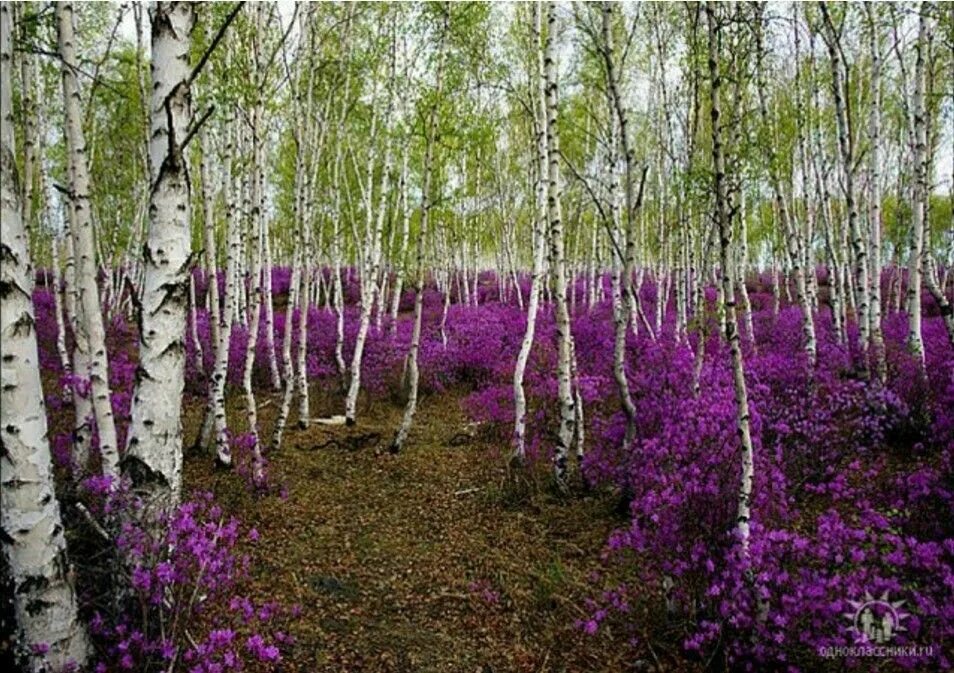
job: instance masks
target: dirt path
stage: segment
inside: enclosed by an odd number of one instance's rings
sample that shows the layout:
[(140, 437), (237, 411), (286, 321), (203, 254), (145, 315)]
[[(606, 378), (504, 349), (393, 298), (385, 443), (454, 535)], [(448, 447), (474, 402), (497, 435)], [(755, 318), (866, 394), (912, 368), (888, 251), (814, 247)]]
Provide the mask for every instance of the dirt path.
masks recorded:
[(625, 649), (608, 634), (586, 637), (573, 622), (584, 617), (582, 598), (592, 592), (585, 576), (598, 565), (598, 556), (609, 530), (621, 522), (612, 513), (613, 500), (594, 496), (566, 500), (543, 494), (519, 505), (508, 505), (503, 492), (503, 463), (496, 448), (461, 434), (467, 424), (454, 394), (424, 401), (405, 452), (393, 457), (384, 450), (398, 421), (400, 408), (383, 401), (364, 414), (355, 428), (316, 426), (304, 432), (291, 430), (280, 455), (270, 457), (273, 480), (286, 484), (288, 497), (253, 498), (236, 475), (209, 471), (206, 461), (189, 461), (188, 483), (214, 489), (222, 502), (261, 532), (261, 541), (249, 549), (253, 559), (252, 595), (302, 605), (303, 613), (291, 629), (298, 642), (287, 658), (288, 671), (393, 671), (397, 672), (624, 671)]

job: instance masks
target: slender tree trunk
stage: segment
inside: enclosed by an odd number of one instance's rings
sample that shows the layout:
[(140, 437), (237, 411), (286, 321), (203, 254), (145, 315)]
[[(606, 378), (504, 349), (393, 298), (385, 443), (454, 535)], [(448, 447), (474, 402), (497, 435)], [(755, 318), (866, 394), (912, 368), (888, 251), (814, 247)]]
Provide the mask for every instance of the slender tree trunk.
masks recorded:
[[(219, 383), (218, 377), (225, 377), (225, 366), (219, 366), (219, 346), (223, 331), (223, 319), (218, 284), (213, 189), (211, 184), (210, 157), (211, 150), (207, 130), (202, 129), (199, 136), (200, 147), (199, 151), (201, 199), (203, 211), (204, 247), (205, 264), (208, 274), (206, 297), (209, 314), (210, 337), (213, 360), (213, 371), (209, 382), (207, 410), (199, 440), (200, 446), (205, 449), (209, 448), (214, 434), (217, 442), (218, 432), (216, 426), (216, 394)], [(211, 35), (206, 21), (206, 39)], [(225, 357), (227, 362), (227, 351)]]
[(838, 133), (838, 145), (842, 171), (842, 185), (847, 213), (848, 228), (854, 265), (854, 289), (853, 296), (857, 315), (861, 352), (861, 374), (867, 377), (868, 369), (867, 363), (870, 337), (869, 296), (867, 249), (859, 220), (856, 201), (854, 149), (846, 98), (847, 92), (845, 67), (841, 54), (841, 46), (826, 5), (822, 3), (820, 7), (825, 24), (832, 74), (832, 88)]
[[(765, 147), (776, 208), (781, 228), (787, 240), (787, 249), (791, 262), (791, 270), (795, 280), (796, 299), (802, 314), (803, 347), (808, 361), (809, 368), (814, 370), (817, 360), (817, 346), (812, 307), (805, 276), (803, 247), (804, 243), (800, 228), (789, 209), (784, 196), (773, 142), (768, 142)], [(772, 127), (766, 102), (767, 88), (763, 64), (765, 53), (763, 37), (763, 19), (760, 8), (756, 24), (757, 60), (757, 85), (760, 114), (764, 125), (768, 130)]]
[[(348, 369), (343, 356), (344, 332), (344, 316), (345, 304), (343, 294), (342, 272), (341, 221), (342, 214), (341, 205), (341, 178), (344, 143), (343, 139), (347, 110), (347, 106), (342, 104), (340, 113), (338, 117), (335, 138), (336, 147), (332, 181), (334, 193), (334, 202), (332, 214), (333, 224), (331, 247), (333, 280), (332, 278), (333, 298), (332, 305), (336, 320), (335, 361), (341, 384), (342, 390), (346, 389)], [(347, 100), (350, 90), (350, 69), (346, 75), (343, 87), (343, 100)]]
[[(281, 406), (276, 423), (272, 440), (272, 449), (276, 451), (280, 448), (282, 436), (285, 428), (290, 410), (295, 387), (295, 381), (292, 356), (293, 317), (296, 306), (303, 306), (299, 293), (299, 286), (301, 281), (302, 252), (300, 242), (302, 237), (298, 236), (294, 247), (292, 269), (285, 315), (285, 326), (282, 342), (282, 377), (284, 384)], [(300, 194), (296, 199), (298, 206), (295, 210), (300, 214)], [(302, 217), (296, 217), (299, 223), (299, 227), (303, 228)], [(300, 320), (305, 320), (305, 312), (300, 311)]]
[(235, 140), (235, 136), (227, 119), (225, 133), (226, 141), (222, 170), (223, 174), (222, 185), (225, 214), (226, 261), (225, 278), (225, 305), (221, 313), (216, 346), (212, 401), (216, 461), (223, 466), (230, 466), (232, 462), (225, 405), (225, 395), (230, 345), (233, 326), (238, 310), (238, 270), (240, 247), (240, 239), (239, 224), (236, 220), (233, 193), (232, 156)]
[(865, 4), (870, 34), (871, 77), (870, 88), (872, 95), (869, 112), (869, 167), (868, 184), (869, 194), (868, 213), (871, 245), (870, 268), (870, 332), (875, 371), (878, 379), (883, 385), (886, 381), (887, 373), (883, 334), (881, 324), (881, 248), (882, 232), (881, 209), (881, 163), (883, 159), (881, 148), (881, 63), (880, 36), (877, 24), (875, 5)]
[(56, 324), (56, 345), (62, 369), (67, 376), (72, 373), (65, 338), (64, 303), (63, 299), (64, 287), (60, 273), (59, 249), (59, 238), (54, 234), (51, 243), (53, 286), (52, 291), (54, 299), (54, 308)]
[[(737, 283), (741, 304), (746, 337), (753, 351), (757, 351), (751, 305), (746, 282), (746, 276), (749, 264), (747, 239), (748, 235), (748, 214), (746, 208), (745, 192), (741, 191), (739, 195), (739, 241), (737, 275)], [(811, 315), (810, 306), (807, 313)], [(814, 338), (814, 328), (811, 334)]]
[(65, 669), (69, 663), (82, 666), (86, 663), (89, 646), (77, 614), (77, 605), (54, 482), (40, 374), (33, 302), (34, 272), (30, 258), (28, 233), (24, 225), (19, 180), (16, 167), (11, 95), (12, 81), (12, 24), (10, 3), (0, 3), (0, 238), (0, 336), (3, 346), (2, 384), (0, 388), (0, 423), (3, 449), (0, 453), (0, 523), (3, 533), (3, 550), (13, 589), (13, 601), (18, 631), (18, 648), (24, 657), (25, 669), (32, 673)]
[(68, 322), (74, 334), (74, 347), (72, 355), (72, 370), (74, 377), (71, 387), (74, 406), (73, 449), (73, 466), (83, 474), (89, 467), (89, 461), (92, 439), (92, 426), (94, 422), (94, 414), (88, 387), (79, 381), (87, 381), (84, 375), (89, 372), (89, 346), (86, 332), (82, 327), (82, 308), (79, 297), (75, 259), (74, 239), (71, 233), (75, 225), (75, 212), (71, 198), (64, 201), (66, 229), (64, 235), (66, 246), (66, 256), (64, 272), (64, 306)]
[[(634, 274), (636, 233), (634, 224), (635, 212), (637, 205), (634, 194), (633, 153), (630, 141), (627, 116), (620, 93), (619, 75), (617, 70), (612, 28), (613, 4), (609, 2), (602, 2), (602, 52), (607, 79), (610, 108), (611, 137), (608, 196), (613, 223), (614, 237), (625, 240), (625, 257), (622, 261), (622, 273), (615, 275), (613, 293), (614, 333), (614, 375), (618, 388), (620, 400), (626, 419), (626, 428), (624, 438), (624, 450), (628, 450), (636, 436), (636, 408), (629, 388), (626, 369), (626, 341), (628, 320), (622, 297), (630, 298), (633, 294), (632, 279)], [(621, 144), (625, 165), (625, 232), (620, 228), (616, 143), (617, 139)]]
[(424, 266), (425, 246), (432, 202), (430, 198), (435, 146), (439, 140), (440, 134), (438, 123), (438, 102), (442, 94), (445, 53), (445, 44), (450, 27), (450, 10), (449, 3), (443, 3), (442, 8), (443, 17), (442, 26), (436, 49), (437, 57), (436, 84), (424, 131), (425, 139), (425, 149), (422, 176), (421, 214), (416, 244), (415, 293), (414, 321), (411, 342), (407, 359), (408, 398), (401, 423), (389, 448), (391, 453), (398, 453), (403, 447), (411, 428), (417, 405), (419, 381), (418, 355), (420, 344), (425, 279)]
[[(514, 460), (521, 464), (525, 461), (526, 397), (523, 383), (527, 364), (535, 336), (536, 321), (540, 303), (541, 285), (546, 282), (544, 274), (544, 261), (546, 249), (546, 178), (547, 164), (545, 118), (545, 90), (543, 76), (542, 48), (537, 47), (536, 78), (538, 85), (533, 107), (536, 133), (536, 147), (535, 214), (531, 234), (532, 270), (526, 326), (515, 366), (513, 383), (515, 408), (514, 443)], [(537, 44), (542, 41), (542, 11), (538, 2), (534, 7), (534, 28)]]
[(916, 50), (915, 88), (913, 102), (914, 130), (914, 197), (908, 263), (907, 311), (908, 315), (908, 347), (923, 369), (925, 365), (925, 357), (921, 323), (921, 291), (924, 251), (924, 240), (929, 198), (930, 163), (927, 142), (927, 113), (925, 95), (930, 45), (933, 35), (932, 27), (927, 12), (929, 5), (921, 5), (919, 28)]
[(248, 327), (248, 340), (242, 378), (249, 432), (253, 437), (252, 453), (253, 457), (253, 479), (257, 482), (263, 473), (263, 466), (261, 460), (261, 450), (257, 411), (257, 405), (252, 382), (252, 378), (263, 306), (266, 299), (263, 293), (261, 279), (263, 271), (264, 243), (265, 233), (263, 223), (256, 217), (252, 217), (253, 226), (257, 228), (251, 280), (253, 284), (252, 291), (255, 295), (255, 301)]
[(395, 269), (395, 276), (391, 300), (390, 313), (389, 333), (393, 336), (396, 332), (397, 324), (397, 318), (403, 287), (404, 275), (407, 253), (407, 246), (410, 234), (410, 224), (411, 214), (408, 204), (408, 146), (406, 142), (402, 152), (402, 165), (400, 181), (400, 199), (402, 215), (402, 223), (400, 245), (394, 265)]
[(189, 327), (190, 333), (195, 349), (195, 363), (198, 371), (204, 375), (204, 361), (202, 343), (199, 337), (197, 320), (198, 306), (196, 301), (195, 280), (194, 273), (189, 272), (188, 285), (188, 305)]
[(752, 488), (754, 469), (754, 452), (750, 429), (750, 413), (748, 403), (744, 363), (737, 325), (733, 283), (731, 276), (731, 236), (732, 230), (727, 207), (725, 159), (723, 155), (722, 137), (721, 98), (722, 75), (720, 71), (720, 31), (719, 20), (716, 15), (717, 7), (714, 3), (706, 3), (706, 11), (709, 37), (708, 58), (711, 92), (712, 150), (714, 174), (715, 212), (720, 248), (721, 281), (724, 300), (726, 337), (731, 353), (738, 433), (741, 441), (742, 459), (742, 470), (738, 504), (737, 529), (743, 554), (747, 556), (749, 547)]
[(944, 293), (943, 286), (938, 284), (936, 263), (931, 255), (926, 255), (927, 259), (927, 266), (923, 278), (925, 286), (928, 290), (938, 305), (940, 314), (944, 322), (950, 344), (954, 349), (954, 310)]
[(263, 304), (264, 330), (265, 344), (272, 389), (281, 391), (282, 383), (278, 365), (274, 331), (274, 316), (272, 278), (273, 264), (270, 233), (265, 219), (264, 206), (264, 170), (260, 178), (263, 184), (260, 190), (259, 218), (261, 216), (265, 229), (264, 236), (264, 262), (262, 278), (264, 303)]
[(574, 437), (577, 416), (572, 383), (572, 337), (567, 300), (567, 283), (564, 244), (564, 231), (561, 209), (562, 187), (561, 183), (559, 138), (557, 125), (558, 91), (556, 56), (556, 3), (547, 2), (547, 31), (544, 43), (544, 73), (546, 84), (546, 116), (548, 163), (548, 185), (547, 196), (550, 236), (552, 272), (554, 280), (556, 327), (558, 339), (558, 396), (560, 408), (560, 422), (554, 456), (554, 473), (558, 483), (565, 483), (567, 464), (567, 455)]
[[(35, 177), (38, 160), (37, 145), (43, 141), (38, 122), (36, 92), (38, 76), (34, 55), (24, 52), (20, 56), (21, 76), (21, 104), (23, 112), (23, 142), (24, 146), (21, 207), (23, 227), (27, 233), (28, 241), (32, 240), (33, 228), (32, 215)], [(20, 14), (19, 21), (23, 20), (22, 9), (24, 5), (20, 5)]]
[(348, 393), (346, 399), (346, 421), (349, 426), (356, 422), (357, 399), (360, 392), (361, 370), (364, 347), (371, 320), (371, 313), (377, 297), (378, 285), (377, 281), (381, 264), (383, 225), (389, 191), (392, 158), (391, 117), (393, 110), (394, 92), (393, 87), (394, 65), (392, 49), (391, 83), (388, 90), (388, 101), (385, 112), (384, 139), (384, 164), (382, 170), (379, 203), (377, 213), (373, 212), (373, 153), (369, 151), (366, 207), (370, 237), (364, 265), (361, 270), (361, 310), (359, 327), (352, 358)]
[(70, 188), (73, 216), (71, 227), (76, 258), (76, 290), (78, 294), (80, 314), (79, 327), (88, 346), (88, 369), (74, 369), (74, 373), (81, 376), (88, 372), (91, 389), (92, 404), (98, 434), (103, 473), (108, 476), (118, 476), (119, 458), (109, 385), (108, 358), (105, 342), (105, 331), (98, 288), (90, 197), (90, 186), (87, 151), (82, 124), (81, 100), (76, 77), (77, 67), (73, 5), (67, 1), (55, 6), (59, 50), (62, 61), (61, 75), (64, 101), (67, 147), (69, 160)]

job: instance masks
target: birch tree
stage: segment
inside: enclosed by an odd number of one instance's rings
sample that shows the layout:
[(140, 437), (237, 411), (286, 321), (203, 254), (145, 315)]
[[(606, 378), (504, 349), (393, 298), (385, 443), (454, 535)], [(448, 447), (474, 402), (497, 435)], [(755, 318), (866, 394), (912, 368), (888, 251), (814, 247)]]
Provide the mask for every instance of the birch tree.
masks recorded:
[(868, 254), (858, 213), (855, 179), (856, 167), (855, 163), (856, 151), (848, 109), (846, 77), (846, 66), (841, 42), (840, 31), (836, 26), (826, 3), (820, 3), (823, 20), (823, 35), (828, 48), (832, 79), (831, 85), (835, 110), (839, 156), (841, 168), (841, 183), (847, 213), (847, 226), (854, 266), (854, 295), (862, 356), (861, 369), (862, 376), (867, 376), (868, 367), (867, 363), (870, 335), (868, 261)]
[(732, 244), (732, 231), (726, 191), (726, 165), (723, 149), (723, 126), (721, 107), (722, 86), (723, 76), (720, 69), (721, 31), (720, 19), (717, 15), (720, 5), (708, 1), (705, 6), (708, 31), (708, 64), (710, 79), (710, 107), (712, 142), (713, 186), (715, 201), (715, 217), (719, 241), (722, 296), (725, 314), (724, 323), (725, 334), (731, 356), (737, 427), (741, 448), (741, 474), (738, 503), (737, 528), (743, 553), (747, 555), (749, 546), (752, 488), (754, 469), (754, 451), (750, 425), (750, 415), (743, 357), (737, 323), (731, 260)]
[[(639, 196), (635, 195), (635, 159), (631, 141), (627, 114), (620, 91), (620, 83), (613, 38), (613, 4), (605, 1), (602, 5), (602, 55), (610, 107), (611, 126), (618, 134), (611, 134), (612, 142), (619, 141), (623, 156), (625, 169), (624, 208), (623, 219), (625, 223), (625, 254), (620, 282), (621, 299), (618, 304), (614, 301), (614, 373), (623, 410), (626, 417), (626, 430), (624, 438), (624, 447), (630, 447), (635, 437), (636, 427), (636, 409), (629, 388), (626, 370), (626, 335), (628, 322), (623, 304), (623, 298), (631, 300), (634, 292), (632, 282), (635, 269), (636, 243), (635, 217), (642, 195), (642, 183)], [(610, 170), (612, 174), (610, 180), (612, 210), (616, 219), (620, 215), (614, 187), (618, 184), (616, 177), (616, 149), (614, 145), (610, 150), (611, 155)]]
[(871, 97), (868, 122), (868, 137), (870, 145), (868, 152), (868, 214), (871, 246), (870, 269), (870, 331), (875, 370), (879, 381), (884, 385), (887, 375), (884, 339), (881, 324), (881, 300), (882, 212), (881, 164), (883, 160), (882, 143), (882, 69), (881, 38), (874, 4), (865, 4), (869, 28), (869, 44), (871, 67)]
[[(774, 200), (782, 233), (786, 237), (792, 273), (795, 281), (796, 299), (802, 314), (803, 346), (810, 368), (815, 368), (817, 357), (817, 348), (813, 312), (806, 281), (806, 270), (804, 264), (806, 243), (797, 222), (791, 217), (783, 189), (779, 168), (779, 160), (776, 154), (774, 140), (763, 144), (767, 155), (766, 158)], [(767, 103), (767, 84), (765, 74), (765, 57), (763, 5), (755, 4), (754, 28), (757, 54), (756, 73), (756, 85), (760, 114), (765, 130), (771, 134), (772, 126)], [(744, 279), (740, 279), (740, 283), (744, 285)]]
[(0, 453), (0, 525), (4, 555), (13, 587), (13, 598), (19, 638), (19, 647), (25, 669), (32, 672), (64, 669), (69, 665), (85, 666), (89, 648), (84, 629), (80, 624), (58, 500), (54, 492), (52, 462), (47, 436), (47, 418), (41, 384), (33, 302), (34, 270), (30, 258), (15, 153), (11, 89), (13, 64), (11, 4), (0, 3), (0, 338), (3, 344), (2, 381), (0, 388), (0, 421), (3, 449)]
[(73, 288), (77, 299), (75, 329), (82, 333), (78, 338), (87, 348), (86, 357), (74, 365), (74, 373), (79, 376), (89, 374), (91, 403), (98, 434), (103, 473), (108, 476), (118, 476), (119, 458), (110, 392), (104, 322), (97, 282), (96, 256), (90, 199), (90, 182), (87, 149), (83, 126), (80, 94), (76, 74), (78, 70), (75, 41), (75, 20), (72, 2), (56, 3), (55, 9), (64, 107), (65, 131), (70, 179), (69, 194), (71, 218), (70, 227), (75, 259), (75, 282)]
[(908, 324), (908, 347), (923, 369), (925, 360), (921, 313), (921, 290), (923, 271), (925, 225), (928, 213), (929, 196), (930, 164), (928, 144), (927, 104), (925, 98), (929, 60), (930, 45), (933, 38), (933, 27), (928, 14), (929, 3), (923, 3), (920, 9), (918, 35), (916, 45), (916, 56), (913, 108), (913, 131), (914, 139), (913, 156), (914, 182), (911, 231), (908, 255), (907, 302)]
[(547, 211), (550, 236), (551, 271), (554, 282), (554, 298), (558, 344), (558, 392), (560, 421), (554, 456), (554, 474), (559, 484), (565, 482), (567, 466), (567, 455), (576, 431), (576, 401), (573, 393), (572, 364), (573, 345), (567, 299), (567, 283), (564, 232), (561, 207), (562, 187), (561, 183), (559, 138), (557, 126), (558, 90), (556, 59), (556, 33), (557, 27), (556, 4), (550, 1), (547, 5), (547, 31), (543, 46), (544, 74), (546, 85), (546, 120), (548, 164)]
[(183, 153), (191, 119), (191, 71), (189, 55), (191, 35), (195, 22), (195, 6), (187, 2), (158, 2), (150, 11), (152, 31), (152, 86), (150, 102), (151, 128), (149, 154), (153, 183), (150, 199), (148, 236), (143, 249), (145, 273), (139, 318), (139, 365), (132, 403), (129, 436), (123, 468), (135, 485), (163, 508), (176, 504), (180, 498), (182, 475), (182, 440), (181, 407), (184, 378), (185, 353), (184, 336), (188, 306), (188, 289), (193, 261), (191, 250), (191, 202), (187, 163)]
[(541, 3), (533, 3), (535, 71), (533, 78), (536, 83), (535, 91), (531, 96), (535, 137), (536, 156), (534, 165), (536, 170), (535, 191), (535, 202), (532, 220), (533, 224), (531, 234), (532, 256), (531, 283), (527, 309), (526, 327), (514, 370), (513, 384), (515, 411), (514, 438), (514, 458), (519, 464), (525, 460), (526, 400), (523, 382), (527, 364), (533, 344), (542, 284), (546, 282), (544, 273), (547, 242), (546, 211), (546, 176), (547, 172), (545, 90), (543, 72), (542, 27), (543, 29)]
[(440, 131), (438, 122), (439, 106), (444, 84), (445, 53), (450, 25), (450, 3), (440, 5), (441, 25), (436, 48), (436, 67), (435, 82), (424, 127), (424, 156), (422, 168), (420, 219), (416, 240), (414, 321), (410, 346), (406, 362), (408, 397), (400, 425), (389, 447), (391, 454), (400, 452), (409, 434), (417, 408), (419, 380), (418, 353), (420, 348), (425, 278), (425, 248), (432, 206), (431, 195), (435, 147), (440, 139)]

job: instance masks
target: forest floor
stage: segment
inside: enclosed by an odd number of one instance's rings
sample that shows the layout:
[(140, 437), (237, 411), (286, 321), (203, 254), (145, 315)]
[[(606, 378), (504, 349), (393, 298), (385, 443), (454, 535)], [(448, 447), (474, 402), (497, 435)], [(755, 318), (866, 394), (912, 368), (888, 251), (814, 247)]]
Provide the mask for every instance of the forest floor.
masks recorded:
[[(303, 612), (289, 627), (297, 642), (285, 655), (284, 671), (459, 672), (463, 673), (623, 671), (644, 666), (609, 628), (592, 637), (581, 630), (579, 620), (589, 618), (583, 603), (596, 589), (586, 578), (596, 569), (609, 532), (627, 521), (617, 513), (618, 499), (606, 494), (578, 492), (566, 497), (540, 484), (515, 497), (500, 448), (470, 433), (456, 393), (426, 398), (419, 407), (411, 437), (400, 455), (390, 455), (386, 448), (400, 419), (401, 407), (388, 399), (365, 405), (355, 427), (314, 425), (303, 432), (291, 425), (280, 451), (269, 457), (272, 483), (281, 484), (288, 497), (254, 495), (236, 473), (214, 470), (206, 456), (186, 459), (186, 488), (212, 490), (221, 504), (259, 532), (260, 541), (245, 544), (251, 557), (250, 598), (300, 605)], [(327, 393), (311, 404), (316, 415), (340, 414), (341, 400)], [(277, 403), (259, 399), (261, 427), (270, 428)], [(195, 431), (199, 412), (192, 408), (186, 423)]]

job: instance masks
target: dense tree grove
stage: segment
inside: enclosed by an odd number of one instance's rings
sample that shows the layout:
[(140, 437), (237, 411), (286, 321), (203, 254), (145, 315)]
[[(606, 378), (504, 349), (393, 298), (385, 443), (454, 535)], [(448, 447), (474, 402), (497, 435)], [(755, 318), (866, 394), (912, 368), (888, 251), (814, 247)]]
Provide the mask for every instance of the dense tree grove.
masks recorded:
[[(949, 670), (954, 629), (954, 6), (946, 2), (148, 3), (1, 2), (0, 7), (0, 275), (3, 603), (0, 661), (30, 671), (126, 671), (320, 670), (296, 646), (297, 608), (247, 598), (238, 588), (256, 571), (241, 551), (251, 535), (218, 494), (197, 491), (184, 465), (215, 466), (222, 480), (241, 479), (260, 502), (277, 495), (270, 464), (293, 447), (365, 442), (375, 408), (400, 406), (378, 459), (401, 462), (420, 447), (420, 427), (440, 397), (452, 397), (470, 420), (460, 432), (501, 466), (505, 496), (523, 507), (545, 493), (570, 507), (593, 496), (615, 500), (622, 512), (603, 548), (592, 549), (588, 597), (568, 607), (567, 627), (626, 655), (632, 670), (838, 670), (884, 663), (914, 670)], [(585, 670), (543, 648), (514, 670)]]

